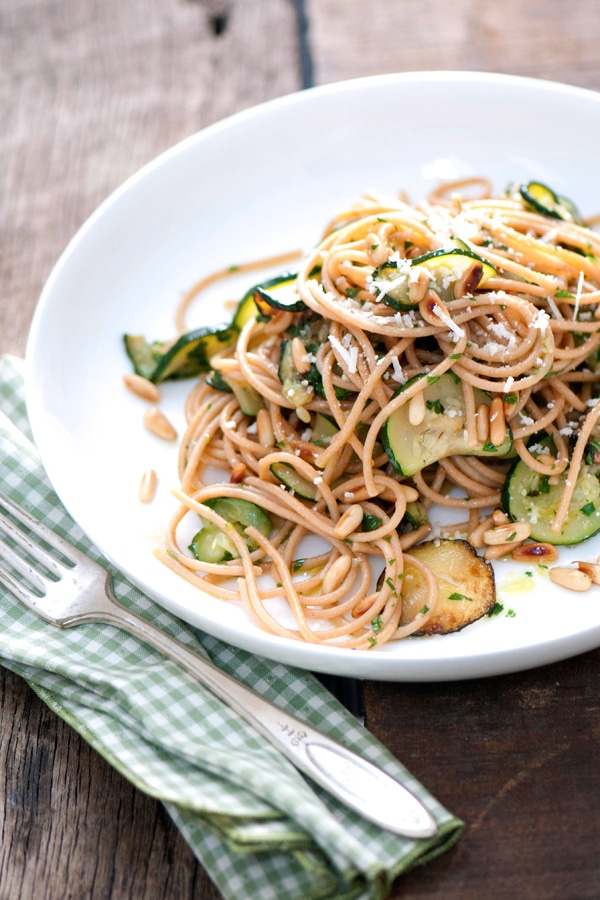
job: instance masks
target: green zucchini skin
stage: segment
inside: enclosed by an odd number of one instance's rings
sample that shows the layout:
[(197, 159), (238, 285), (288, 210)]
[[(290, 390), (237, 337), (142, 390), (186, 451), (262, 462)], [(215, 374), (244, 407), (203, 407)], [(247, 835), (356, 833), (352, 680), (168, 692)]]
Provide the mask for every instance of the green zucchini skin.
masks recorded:
[(273, 309), (294, 312), (298, 312), (307, 309), (296, 288), (298, 271), (293, 271), (285, 273), (255, 286), (253, 292), (255, 301), (261, 310), (264, 310), (264, 304)]
[(164, 353), (158, 363), (151, 380), (158, 383), (168, 379), (181, 379), (191, 377), (202, 372), (210, 372), (210, 360), (212, 356), (236, 342), (238, 331), (231, 326), (216, 328), (206, 327), (199, 328), (184, 334)]
[(189, 378), (201, 373), (210, 371), (210, 360), (213, 355), (235, 343), (239, 332), (235, 327), (229, 325), (215, 328), (204, 327), (193, 330), (182, 335), (167, 350), (165, 342), (148, 342), (143, 336), (126, 334), (123, 338), (126, 351), (133, 364), (134, 371), (156, 384), (163, 381)]
[(309, 382), (308, 373), (304, 374), (300, 373), (296, 367), (293, 359), (292, 342), (287, 339), (281, 342), (280, 353), (280, 359), (278, 367), (278, 377), (281, 383), (283, 397), (291, 403), (294, 408), (305, 407), (313, 399), (315, 391), (314, 386)]
[[(267, 537), (272, 529), (271, 519), (263, 509), (250, 501), (236, 498), (219, 497), (205, 501), (204, 505), (212, 509), (221, 516), (242, 535), (250, 551), (257, 549), (256, 543), (243, 532), (246, 527), (253, 526)], [(240, 556), (234, 543), (225, 532), (212, 522), (202, 519), (203, 527), (193, 537), (189, 548), (197, 560), (212, 563), (223, 563)]]
[[(309, 371), (301, 374), (294, 365), (291, 340), (285, 339), (281, 344), (278, 376), (281, 383), (283, 396), (296, 408), (304, 406), (312, 401), (315, 395), (325, 399), (325, 392), (321, 374), (315, 362), (311, 362)], [(315, 355), (320, 345), (327, 341), (329, 330), (328, 323), (324, 320), (310, 318), (303, 322), (298, 331), (298, 335), (301, 339), (308, 353)], [(335, 385), (333, 390), (338, 400), (343, 400), (353, 395), (353, 391)], [(334, 371), (340, 371), (334, 367)]]
[[(512, 435), (509, 429), (502, 444), (496, 448), (489, 442), (479, 443), (474, 447), (469, 447), (464, 435), (465, 407), (462, 386), (453, 373), (448, 372), (426, 385), (423, 392), (426, 406), (425, 416), (419, 425), (411, 425), (408, 416), (408, 403), (393, 412), (387, 420), (382, 430), (382, 443), (392, 465), (401, 475), (410, 476), (441, 459), (454, 455), (504, 458), (512, 452)], [(492, 403), (490, 395), (475, 388), (476, 406)], [(428, 376), (420, 375), (407, 382), (394, 396), (400, 394), (417, 381)]]
[[(556, 545), (567, 545), (580, 543), (600, 532), (600, 465), (592, 461), (596, 453), (588, 453), (577, 478), (574, 494), (561, 532), (557, 533), (550, 528), (568, 478), (568, 470), (558, 476), (558, 485), (549, 484), (547, 476), (543, 476), (529, 468), (521, 459), (516, 460), (507, 475), (501, 494), (503, 508), (513, 521), (522, 521), (531, 523), (531, 540)], [(534, 442), (552, 452), (553, 444), (549, 437), (538, 438)]]
[(160, 341), (149, 342), (141, 335), (124, 334), (123, 339), (125, 350), (132, 364), (135, 373), (149, 380), (153, 380), (153, 376), (157, 366), (164, 352), (165, 343)]
[(531, 181), (518, 187), (518, 191), (527, 208), (546, 216), (565, 221), (570, 221), (583, 226), (585, 223), (576, 205), (568, 198), (556, 193), (543, 182)]
[[(478, 264), (469, 292), (483, 286), (488, 279), (496, 274), (496, 268), (461, 242), (459, 246), (439, 249), (424, 254), (409, 261), (390, 261), (378, 267), (372, 274), (372, 287), (379, 291), (376, 299), (397, 311), (406, 312), (417, 307), (418, 303), (410, 300), (410, 281), (408, 272), (402, 269), (422, 268), (429, 274), (431, 286), (445, 302), (452, 300), (454, 285), (473, 264)], [(388, 281), (391, 287), (385, 286)]]
[(125, 349), (136, 373), (156, 384), (166, 380), (185, 379), (210, 371), (210, 359), (214, 355), (237, 341), (239, 333), (248, 321), (266, 312), (271, 315), (277, 310), (299, 311), (305, 309), (305, 305), (293, 288), (297, 278), (297, 272), (288, 272), (249, 288), (238, 304), (230, 324), (194, 329), (182, 335), (170, 346), (164, 341), (148, 341), (141, 335), (124, 334), (123, 338)]
[(300, 475), (292, 465), (284, 462), (275, 462), (270, 467), (270, 471), (277, 479), (297, 496), (313, 502), (318, 498), (318, 491), (315, 485)]

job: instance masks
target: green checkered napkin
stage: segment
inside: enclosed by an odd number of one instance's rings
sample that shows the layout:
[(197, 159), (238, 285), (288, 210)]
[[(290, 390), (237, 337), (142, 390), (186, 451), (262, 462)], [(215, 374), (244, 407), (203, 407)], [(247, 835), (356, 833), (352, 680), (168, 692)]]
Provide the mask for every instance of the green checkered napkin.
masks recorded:
[[(271, 745), (213, 695), (147, 645), (109, 625), (86, 625), (62, 631), (41, 621), (0, 588), (0, 663), (25, 678), (38, 695), (141, 791), (160, 799), (198, 858), (226, 898), (267, 900), (385, 898), (396, 875), (448, 849), (460, 835), (462, 823), (451, 815), (310, 675), (235, 649), (184, 624), (143, 595), (115, 572), (115, 591), (120, 600), (195, 651), (210, 656), (224, 671), (337, 739), (395, 776), (422, 799), (440, 826), (437, 838), (423, 842), (398, 837), (369, 823), (308, 782)], [(11, 357), (0, 358), (0, 481), (5, 492), (41, 518), (57, 532), (97, 559), (99, 555), (68, 515), (50, 487), (30, 437), (24, 401), (22, 361)]]

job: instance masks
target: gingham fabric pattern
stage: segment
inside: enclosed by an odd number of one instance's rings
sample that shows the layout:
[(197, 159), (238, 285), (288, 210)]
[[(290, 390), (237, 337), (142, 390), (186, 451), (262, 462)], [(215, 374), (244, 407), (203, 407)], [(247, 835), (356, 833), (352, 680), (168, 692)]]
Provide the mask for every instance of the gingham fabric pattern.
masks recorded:
[[(117, 572), (113, 572), (118, 599), (194, 650), (207, 655), (225, 671), (390, 772), (423, 800), (440, 825), (437, 837), (423, 842), (398, 837), (367, 822), (313, 785), (234, 712), (155, 650), (112, 626), (86, 625), (63, 631), (43, 622), (0, 587), (0, 663), (25, 678), (35, 692), (141, 791), (160, 799), (225, 898), (272, 900), (343, 900), (386, 897), (396, 875), (446, 850), (459, 836), (464, 825), (447, 811), (310, 674), (267, 661), (231, 647), (184, 624), (143, 595)], [(0, 481), (2, 490), (94, 558), (101, 557), (61, 505), (48, 482), (30, 437), (24, 401), (22, 360), (6, 356), (0, 360)]]

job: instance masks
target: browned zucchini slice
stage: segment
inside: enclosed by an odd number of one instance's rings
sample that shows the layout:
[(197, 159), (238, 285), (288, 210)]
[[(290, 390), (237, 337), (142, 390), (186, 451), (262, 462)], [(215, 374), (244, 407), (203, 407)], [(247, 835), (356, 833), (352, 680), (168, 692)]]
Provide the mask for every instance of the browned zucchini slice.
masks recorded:
[(430, 568), (436, 577), (439, 585), (439, 601), (432, 616), (418, 633), (422, 635), (445, 634), (460, 630), (490, 612), (496, 600), (494, 571), (490, 563), (481, 558), (466, 540), (431, 540), (405, 552), (405, 561), (403, 585), (403, 609), (401, 625), (409, 624), (427, 604), (428, 598), (425, 580), (419, 570), (410, 564), (410, 557), (414, 556)]

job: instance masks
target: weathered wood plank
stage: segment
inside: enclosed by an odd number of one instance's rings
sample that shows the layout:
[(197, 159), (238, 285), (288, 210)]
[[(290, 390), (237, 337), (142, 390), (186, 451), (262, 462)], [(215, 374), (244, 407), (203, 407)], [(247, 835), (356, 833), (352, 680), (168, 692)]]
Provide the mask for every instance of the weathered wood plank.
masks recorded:
[(346, 2), (342, 0), (308, 0), (315, 79), (320, 84), (356, 77), (399, 71), (453, 69), (500, 72), (552, 79), (600, 89), (600, 70), (596, 59), (600, 26), (597, 4), (592, 0), (576, 0), (573, 4), (558, 0), (505, 0), (501, 3), (486, 3), (470, 0), (442, 3), (437, 0), (383, 0), (368, 4)]
[[(234, 0), (105, 0), (82, 4), (52, 0), (0, 0), (0, 236), (0, 352), (23, 353), (30, 319), (42, 285), (66, 243), (95, 207), (141, 165), (197, 130), (236, 111), (301, 87), (295, 11), (289, 0), (262, 0), (257, 4)], [(215, 900), (219, 895), (160, 805), (136, 791), (65, 724), (55, 717), (20, 679), (0, 669), (0, 898), (30, 900), (139, 900), (143, 898)]]
[(468, 824), (460, 843), (447, 854), (398, 880), (392, 898), (439, 898), (461, 900), (491, 895), (497, 900), (577, 898), (587, 900), (597, 897), (600, 884), (600, 821), (595, 812), (600, 794), (600, 706), (595, 686), (600, 676), (600, 650), (570, 661), (514, 675), (459, 683), (404, 685), (366, 684), (368, 727), (420, 778), (437, 798)]
[(140, 167), (173, 144), (205, 126), (232, 113), (301, 87), (295, 11), (289, 0), (264, 0), (257, 4), (222, 0), (138, 0), (79, 3), (48, 0), (4, 0), (0, 6), (0, 168), (0, 244), (2, 255), (0, 273), (0, 352), (23, 352), (26, 333), (37, 297), (56, 259), (77, 228), (107, 195)]
[(192, 854), (160, 804), (137, 791), (87, 745), (72, 729), (47, 709), (20, 678), (0, 668), (0, 692), (2, 731), (0, 742), (0, 770), (2, 777), (0, 812), (3, 839), (0, 845), (0, 897), (5, 898), (35, 898), (39, 900), (82, 900), (111, 897), (115, 900), (146, 897), (215, 900), (220, 896), (195, 861)]

